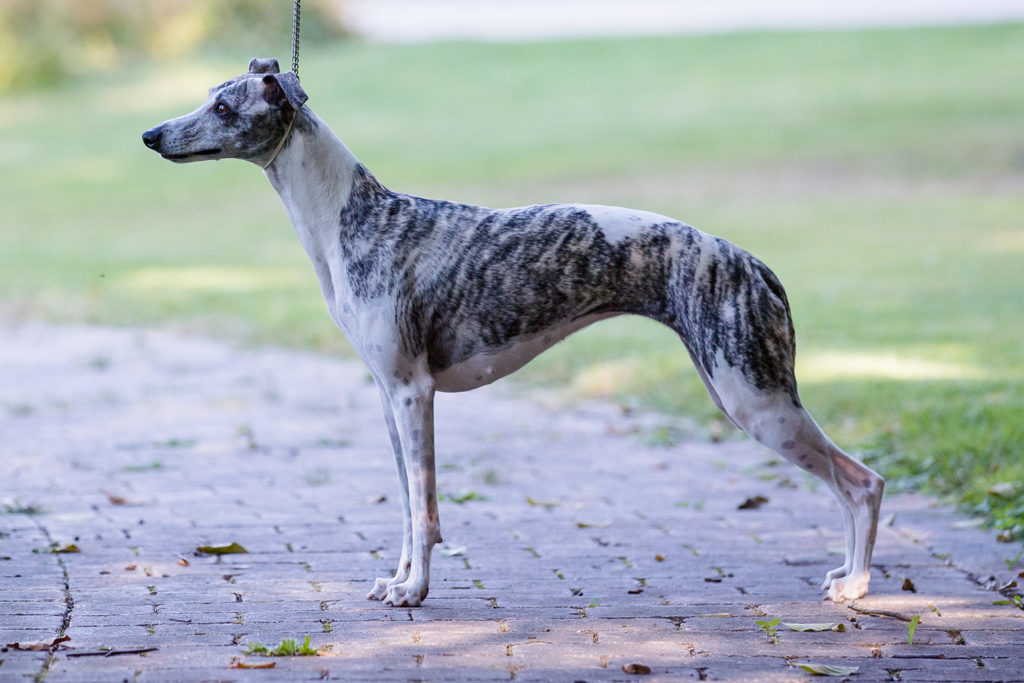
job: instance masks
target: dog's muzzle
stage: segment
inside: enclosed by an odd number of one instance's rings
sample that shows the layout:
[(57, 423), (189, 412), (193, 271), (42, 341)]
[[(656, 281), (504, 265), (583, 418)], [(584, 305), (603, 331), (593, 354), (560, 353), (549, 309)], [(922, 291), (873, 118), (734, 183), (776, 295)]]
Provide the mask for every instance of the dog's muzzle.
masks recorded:
[[(207, 157), (214, 157), (222, 152), (222, 148), (210, 148), (193, 151), (188, 151), (180, 153), (175, 153), (168, 150), (162, 142), (162, 138), (164, 130), (164, 123), (143, 133), (142, 140), (147, 147), (157, 152), (164, 158), (171, 161), (178, 162), (197, 159)], [(175, 146), (172, 143), (172, 150)]]

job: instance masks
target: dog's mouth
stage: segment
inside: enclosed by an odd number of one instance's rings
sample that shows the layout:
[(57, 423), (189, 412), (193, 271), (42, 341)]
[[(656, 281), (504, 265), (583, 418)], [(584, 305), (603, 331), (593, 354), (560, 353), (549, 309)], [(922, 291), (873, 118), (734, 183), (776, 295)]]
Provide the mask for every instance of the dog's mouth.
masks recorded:
[(181, 161), (193, 157), (199, 157), (212, 156), (221, 153), (222, 149), (220, 148), (211, 148), (183, 154), (179, 154), (161, 153), (161, 156), (165, 159), (173, 161)]

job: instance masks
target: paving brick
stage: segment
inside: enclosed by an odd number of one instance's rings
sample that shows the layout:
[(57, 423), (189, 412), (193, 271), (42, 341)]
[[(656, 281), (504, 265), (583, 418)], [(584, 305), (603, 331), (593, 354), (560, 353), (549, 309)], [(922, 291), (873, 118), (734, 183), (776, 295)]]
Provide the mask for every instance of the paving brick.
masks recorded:
[[(421, 609), (390, 608), (364, 598), (374, 578), (392, 573), (399, 553), (401, 528), (393, 463), (374, 390), (360, 365), (301, 353), (233, 348), (224, 344), (147, 332), (75, 327), (0, 327), (0, 404), (35, 405), (32, 415), (0, 414), (7, 470), (2, 495), (45, 507), (44, 515), (0, 515), (0, 644), (71, 635), (49, 664), (49, 681), (351, 680), (438, 681), (807, 680), (794, 663), (809, 660), (860, 666), (859, 680), (1024, 680), (1024, 611), (991, 603), (1003, 597), (986, 587), (1013, 578), (1004, 561), (1014, 550), (927, 498), (911, 494), (886, 498), (877, 548), (872, 591), (857, 607), (923, 617), (912, 646), (905, 643), (907, 622), (821, 601), (818, 584), (841, 560), (842, 532), (838, 508), (823, 486), (809, 491), (802, 475), (768, 463), (772, 456), (750, 441), (658, 447), (645, 444), (644, 434), (671, 417), (632, 414), (596, 402), (554, 410), (502, 386), (437, 398), (439, 489), (448, 495), (474, 490), (484, 499), (439, 503), (445, 544), (435, 550), (430, 597)], [(274, 673), (228, 668), (242, 645), (255, 640), (271, 645), (308, 635), (323, 657), (277, 658)], [(0, 680), (43, 674), (47, 653), (0, 652)], [(844, 623), (845, 632), (779, 632), (776, 644), (753, 622), (777, 617), (796, 623)], [(198, 544), (239, 542), (251, 552), (219, 558), (195, 556)], [(153, 653), (69, 658), (71, 653), (152, 646)], [(57, 555), (42, 551), (52, 542), (75, 542), (81, 553)], [(622, 672), (631, 661), (650, 665), (653, 674), (642, 678)], [(755, 493), (770, 499), (756, 511), (736, 507)], [(779, 487), (783, 475), (799, 483), (796, 489)]]

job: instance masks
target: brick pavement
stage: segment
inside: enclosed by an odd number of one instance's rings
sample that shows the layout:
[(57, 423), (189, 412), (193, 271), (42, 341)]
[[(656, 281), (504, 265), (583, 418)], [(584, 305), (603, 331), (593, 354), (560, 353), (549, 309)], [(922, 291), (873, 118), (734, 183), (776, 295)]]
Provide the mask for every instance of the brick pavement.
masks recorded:
[[(627, 414), (602, 403), (554, 408), (499, 387), (438, 398), (438, 458), (444, 545), (435, 549), (430, 597), (421, 609), (390, 608), (364, 598), (374, 578), (392, 572), (401, 542), (395, 476), (373, 386), (359, 364), (278, 350), (243, 350), (212, 342), (139, 331), (28, 326), (0, 329), (0, 502), (15, 510), (41, 505), (40, 514), (0, 513), (0, 644), (71, 637), (56, 651), (0, 651), (0, 680), (482, 680), (804, 680), (810, 676), (794, 666), (807, 661), (860, 667), (855, 680), (1024, 680), (1024, 611), (1004, 604), (991, 587), (1017, 577), (1024, 565), (1005, 562), (1019, 550), (922, 496), (889, 496), (884, 505), (871, 594), (855, 606), (922, 618), (912, 645), (906, 643), (907, 623), (820, 601), (819, 581), (841, 558), (840, 517), (830, 495), (750, 441), (658, 445), (651, 437), (669, 418)], [(322, 656), (264, 659), (238, 652), (250, 640), (271, 644), (308, 635)], [(787, 622), (841, 622), (846, 631), (794, 632), (780, 627), (776, 644), (753, 622), (777, 617)], [(197, 545), (241, 543), (249, 554), (197, 558)], [(228, 668), (235, 657), (249, 663), (275, 661), (273, 671)], [(105, 649), (157, 648), (146, 653), (76, 657)], [(756, 494), (770, 499), (757, 509), (736, 509)], [(47, 547), (75, 543), (81, 552), (55, 555)], [(623, 672), (631, 662), (651, 667), (650, 676)]]

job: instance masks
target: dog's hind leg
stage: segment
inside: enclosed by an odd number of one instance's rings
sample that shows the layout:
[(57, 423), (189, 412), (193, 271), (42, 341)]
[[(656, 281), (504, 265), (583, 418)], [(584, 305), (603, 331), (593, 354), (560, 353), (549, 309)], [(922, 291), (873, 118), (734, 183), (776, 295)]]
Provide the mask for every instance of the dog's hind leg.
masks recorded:
[(858, 598), (867, 592), (872, 554), (884, 482), (881, 477), (834, 445), (803, 407), (798, 395), (794, 373), (795, 351), (793, 326), (784, 290), (774, 274), (758, 260), (735, 247), (719, 241), (716, 251), (706, 256), (689, 279), (685, 271), (674, 284), (677, 305), (669, 307), (663, 320), (682, 337), (714, 402), (742, 430), (789, 461), (818, 476), (829, 486), (839, 500), (843, 517), (847, 555), (843, 565), (827, 574), (824, 587), (833, 601)]
[(386, 425), (395, 459), (400, 488), (403, 522), (403, 537), (401, 555), (395, 575), (391, 577), (377, 578), (372, 589), (366, 598), (382, 600), (386, 597), (389, 585), (402, 583), (408, 579), (411, 567), (412, 525), (409, 496), (409, 483), (405, 465), (401, 442), (388, 396), (383, 386), (378, 381), (378, 388)]
[(822, 479), (838, 498), (843, 514), (847, 558), (842, 566), (828, 573), (823, 587), (833, 601), (853, 600), (867, 593), (870, 576), (870, 561), (877, 529), (879, 511), (884, 482), (880, 476), (842, 451), (827, 437), (809, 414), (788, 391), (759, 389), (749, 382), (740, 368), (722, 364), (708, 374), (709, 382), (725, 413), (745, 432), (786, 459)]
[[(850, 566), (854, 553), (854, 520), (853, 511), (844, 499), (840, 497), (841, 509), (844, 527), (845, 545), (845, 560), (844, 565), (829, 572), (822, 586), (822, 590), (828, 589), (832, 579), (846, 576), (850, 571)], [(698, 360), (691, 354), (695, 367), (707, 390), (712, 401), (729, 420), (739, 428), (744, 429), (741, 425), (735, 422), (725, 407), (709, 376), (703, 369)], [(830, 487), (835, 491), (834, 486), (829, 482)]]
[[(850, 571), (850, 566), (854, 553), (854, 518), (852, 509), (840, 495), (841, 510), (844, 528), (845, 544), (845, 560), (844, 565), (829, 572), (822, 586), (822, 590), (829, 589), (832, 579), (846, 576)], [(712, 401), (726, 417), (738, 427), (744, 429), (741, 425), (735, 421), (725, 407), (709, 375), (705, 371), (697, 358), (691, 352), (691, 358), (697, 371), (705, 386)], [(829, 482), (830, 487), (835, 491), (835, 487)]]

